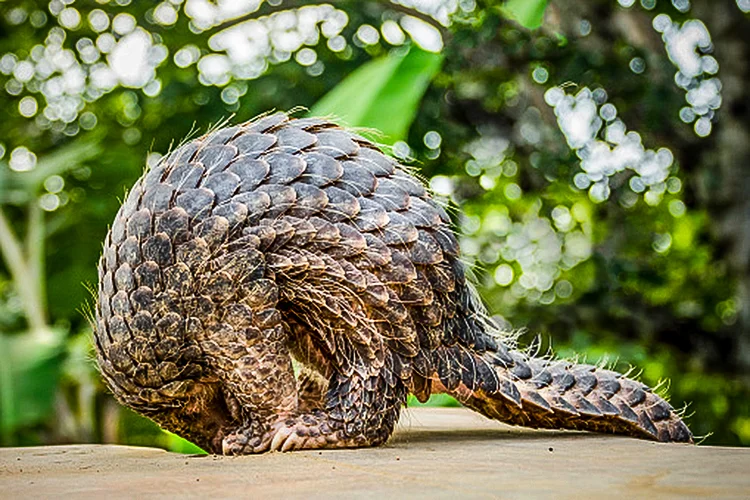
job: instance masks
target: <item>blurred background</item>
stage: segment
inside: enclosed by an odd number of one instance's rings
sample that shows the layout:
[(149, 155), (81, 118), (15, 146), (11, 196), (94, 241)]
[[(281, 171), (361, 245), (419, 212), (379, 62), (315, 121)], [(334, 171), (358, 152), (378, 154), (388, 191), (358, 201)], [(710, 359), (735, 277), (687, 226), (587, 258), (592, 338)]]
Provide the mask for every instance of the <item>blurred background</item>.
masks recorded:
[[(509, 328), (526, 330), (522, 342), (569, 357), (576, 353), (590, 362), (606, 361), (623, 371), (635, 366), (643, 381), (669, 393), (674, 407), (687, 406), (690, 426), (707, 444), (750, 445), (750, 109), (746, 89), (750, 81), (749, 0), (311, 0), (165, 0), (157, 3), (122, 0), (0, 0), (0, 444), (7, 446), (95, 442), (142, 444), (189, 452), (196, 448), (118, 405), (103, 387), (93, 362), (87, 313), (102, 241), (127, 188), (176, 143), (226, 119), (238, 123), (272, 109), (335, 115), (351, 126), (377, 127), (394, 155), (418, 169), (438, 197), (450, 204), (465, 256), (491, 312)], [(428, 404), (456, 404), (443, 396)]]

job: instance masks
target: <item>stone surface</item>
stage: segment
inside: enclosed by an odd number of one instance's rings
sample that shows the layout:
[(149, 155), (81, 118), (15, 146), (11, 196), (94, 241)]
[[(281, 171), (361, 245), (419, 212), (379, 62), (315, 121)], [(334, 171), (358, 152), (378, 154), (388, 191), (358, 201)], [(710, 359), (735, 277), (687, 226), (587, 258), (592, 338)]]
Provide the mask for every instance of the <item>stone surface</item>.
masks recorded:
[(108, 445), (86, 445), (0, 449), (0, 498), (36, 498), (41, 497), (112, 498), (192, 496), (219, 497), (350, 498), (354, 497), (505, 498), (549, 497), (562, 498), (618, 497), (623, 498), (750, 498), (750, 449), (666, 444), (583, 433), (522, 430), (491, 421), (465, 409), (443, 408), (415, 408), (403, 413), (396, 436), (384, 447), (371, 449), (277, 453), (256, 456), (232, 457), (179, 455), (156, 449)]

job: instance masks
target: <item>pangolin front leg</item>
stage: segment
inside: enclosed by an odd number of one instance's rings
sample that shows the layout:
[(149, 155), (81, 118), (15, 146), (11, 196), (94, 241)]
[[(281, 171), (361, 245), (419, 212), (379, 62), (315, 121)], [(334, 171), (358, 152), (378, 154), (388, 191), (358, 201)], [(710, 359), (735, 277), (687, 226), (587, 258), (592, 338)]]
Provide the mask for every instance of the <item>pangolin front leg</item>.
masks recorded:
[(381, 377), (362, 378), (356, 375), (349, 377), (335, 375), (330, 383), (323, 410), (314, 410), (296, 415), (279, 421), (272, 426), (271, 450), (280, 451), (327, 448), (349, 448), (380, 445), (389, 438), (398, 419), (400, 409), (405, 402), (407, 392), (405, 387), (389, 387)]
[(224, 437), (222, 450), (225, 455), (234, 455), (275, 451), (330, 448), (346, 448), (378, 445), (384, 443), (392, 432), (406, 398), (406, 389), (402, 387), (391, 387), (378, 377), (362, 378), (357, 376), (345, 377), (336, 375), (331, 381), (322, 409), (316, 408), (308, 409), (310, 403), (306, 402), (295, 411), (290, 411), (285, 407), (277, 407), (274, 414), (258, 413), (257, 406), (250, 411), (251, 416), (247, 423)]

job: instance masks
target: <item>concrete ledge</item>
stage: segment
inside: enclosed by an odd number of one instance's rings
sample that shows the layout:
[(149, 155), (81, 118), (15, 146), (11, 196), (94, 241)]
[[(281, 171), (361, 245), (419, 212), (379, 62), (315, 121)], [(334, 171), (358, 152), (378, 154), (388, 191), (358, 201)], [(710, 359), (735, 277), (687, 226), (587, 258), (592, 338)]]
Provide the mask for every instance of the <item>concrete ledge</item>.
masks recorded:
[(747, 498), (750, 494), (750, 449), (661, 444), (625, 438), (570, 432), (532, 431), (509, 427), (459, 408), (416, 408), (405, 411), (395, 436), (385, 447), (370, 449), (294, 452), (242, 457), (192, 456), (175, 454), (156, 449), (107, 445), (86, 445), (0, 449), (0, 498), (36, 498), (40, 497), (115, 498), (192, 496), (211, 497), (277, 497), (293, 498), (410, 497), (451, 498), (458, 497), (526, 498), (531, 497), (580, 498), (608, 497), (635, 498), (683, 498), (696, 497)]

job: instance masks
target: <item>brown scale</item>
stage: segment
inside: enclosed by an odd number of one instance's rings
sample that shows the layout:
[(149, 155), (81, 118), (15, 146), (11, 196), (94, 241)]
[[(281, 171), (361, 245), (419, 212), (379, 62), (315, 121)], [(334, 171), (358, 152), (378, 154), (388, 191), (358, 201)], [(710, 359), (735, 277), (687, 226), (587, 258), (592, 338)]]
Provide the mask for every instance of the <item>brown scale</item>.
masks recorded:
[[(457, 243), (444, 210), (432, 200), (420, 182), (369, 141), (322, 119), (292, 119), (280, 112), (239, 126), (218, 130), (178, 148), (134, 185), (107, 235), (100, 264), (95, 344), (101, 373), (118, 400), (214, 453), (239, 454), (308, 448), (371, 446), (387, 441), (410, 391), (423, 401), (433, 392), (446, 392), (488, 417), (531, 427), (583, 429), (668, 441), (692, 441), (691, 433), (669, 404), (640, 383), (592, 366), (537, 359), (509, 349), (495, 333), (464, 276)], [(296, 381), (292, 357), (304, 366)]]

